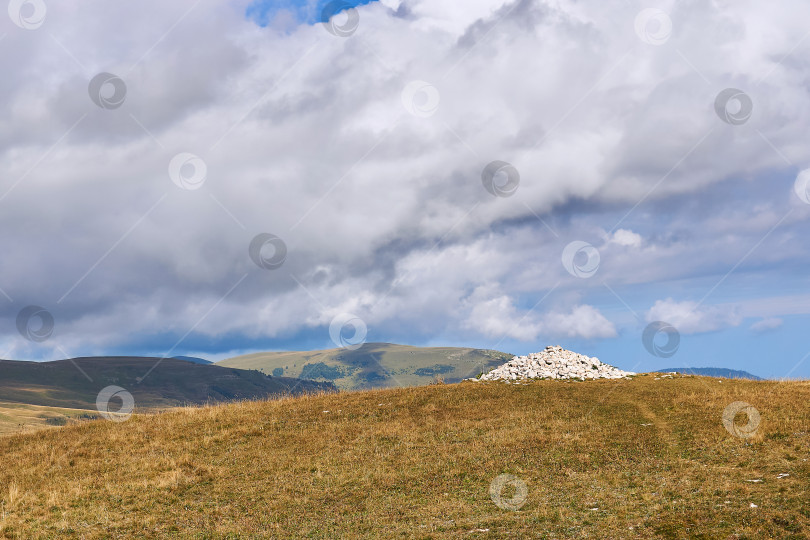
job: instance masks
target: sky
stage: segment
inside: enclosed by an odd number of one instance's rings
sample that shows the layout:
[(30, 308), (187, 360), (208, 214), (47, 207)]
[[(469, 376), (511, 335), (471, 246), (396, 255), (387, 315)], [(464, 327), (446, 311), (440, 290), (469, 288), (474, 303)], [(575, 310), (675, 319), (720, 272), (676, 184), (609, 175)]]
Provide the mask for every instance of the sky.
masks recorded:
[(278, 0), (256, 0), (249, 4), (245, 12), (247, 17), (257, 24), (263, 27), (270, 27), (277, 30), (284, 29), (293, 32), (303, 23), (312, 24), (330, 21), (333, 15), (343, 14), (343, 18), (338, 17), (338, 25), (343, 26), (348, 19), (348, 10), (354, 7), (369, 4), (372, 0)]
[(807, 243), (810, 214), (810, 145), (805, 144), (810, 112), (810, 4), (798, 0), (689, 2), (521, 0), (386, 0), (349, 4), (191, 0), (114, 3), (92, 0), (78, 4), (13, 0), (0, 23), (0, 301), (0, 358), (43, 360), (92, 355), (195, 355), (215, 360), (257, 350), (322, 349), (365, 341), (490, 348), (521, 355), (557, 344), (633, 372), (692, 366), (730, 367), (772, 378), (810, 378), (810, 281)]

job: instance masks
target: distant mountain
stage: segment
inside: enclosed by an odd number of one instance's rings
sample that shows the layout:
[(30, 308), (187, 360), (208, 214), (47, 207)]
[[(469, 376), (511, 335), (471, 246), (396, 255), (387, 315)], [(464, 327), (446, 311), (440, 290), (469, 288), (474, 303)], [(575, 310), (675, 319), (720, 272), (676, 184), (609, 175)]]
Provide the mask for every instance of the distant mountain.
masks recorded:
[[(169, 407), (187, 404), (263, 398), (289, 394), (337, 390), (331, 383), (304, 381), (287, 377), (270, 377), (260, 372), (223, 367), (212, 364), (199, 364), (172, 358), (165, 359), (142, 357), (89, 357), (47, 362), (35, 362), (8, 360), (0, 360), (0, 401), (83, 409), (96, 409), (96, 396), (104, 388), (110, 385), (120, 386), (132, 394), (137, 407), (152, 408)], [(161, 362), (143, 380), (138, 382), (157, 362)]]
[(722, 378), (739, 379), (762, 380), (764, 379), (744, 371), (725, 368), (710, 368), (673, 368), (657, 370), (658, 373), (672, 372), (676, 372), (684, 374), (690, 374)]
[(213, 362), (202, 358), (189, 356), (175, 356), (171, 358), (182, 360), (193, 363), (200, 364), (213, 364)]
[(416, 386), (428, 384), (438, 375), (449, 383), (458, 382), (462, 379), (476, 376), (508, 361), (513, 355), (493, 350), (447, 347), (417, 347), (385, 343), (365, 343), (355, 351), (342, 348), (317, 351), (263, 352), (240, 356), (220, 361), (215, 365), (248, 369), (256, 369), (273, 376), (289, 376), (307, 379), (332, 382), (340, 389), (361, 389), (403, 386)]

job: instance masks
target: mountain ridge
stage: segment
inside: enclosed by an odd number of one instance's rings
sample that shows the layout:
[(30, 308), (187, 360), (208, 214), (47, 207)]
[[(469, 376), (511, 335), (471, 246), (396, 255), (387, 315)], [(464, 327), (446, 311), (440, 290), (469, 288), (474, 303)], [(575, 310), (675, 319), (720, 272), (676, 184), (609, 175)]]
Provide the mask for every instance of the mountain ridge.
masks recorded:
[(282, 375), (315, 380), (330, 381), (343, 390), (351, 390), (406, 386), (418, 386), (428, 384), (438, 377), (449, 383), (457, 382), (503, 364), (515, 355), (499, 351), (461, 347), (421, 347), (381, 342), (368, 342), (354, 349), (339, 348), (310, 351), (266, 351), (237, 356), (219, 361), (215, 365), (248, 369), (255, 369), (272, 376)]
[(656, 370), (654, 373), (669, 373), (673, 372), (723, 378), (738, 379), (761, 380), (766, 380), (758, 376), (752, 374), (746, 371), (727, 368), (706, 367), (700, 368), (687, 367), (683, 368), (672, 368)]
[(270, 377), (257, 371), (224, 367), (213, 364), (200, 364), (172, 358), (114, 356), (116, 357), (81, 357), (45, 362), (35, 362), (20, 360), (0, 360), (0, 401), (69, 408), (95, 409), (97, 396), (102, 389), (111, 385), (120, 386), (132, 394), (137, 407), (160, 408), (247, 399), (260, 399), (289, 394), (330, 391), (336, 390), (330, 383), (302, 380), (286, 377)]

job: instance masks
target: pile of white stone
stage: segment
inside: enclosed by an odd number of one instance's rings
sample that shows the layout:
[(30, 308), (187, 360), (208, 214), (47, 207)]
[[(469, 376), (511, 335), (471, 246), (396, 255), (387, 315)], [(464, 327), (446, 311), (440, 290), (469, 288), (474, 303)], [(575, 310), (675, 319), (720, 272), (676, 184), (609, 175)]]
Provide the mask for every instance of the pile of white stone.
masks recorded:
[(530, 379), (596, 379), (600, 378), (615, 379), (627, 377), (636, 373), (625, 371), (601, 362), (596, 358), (581, 355), (558, 346), (548, 346), (545, 350), (525, 356), (516, 356), (506, 363), (496, 368), (476, 379), (467, 379), (474, 381), (491, 381), (495, 380), (514, 381)]

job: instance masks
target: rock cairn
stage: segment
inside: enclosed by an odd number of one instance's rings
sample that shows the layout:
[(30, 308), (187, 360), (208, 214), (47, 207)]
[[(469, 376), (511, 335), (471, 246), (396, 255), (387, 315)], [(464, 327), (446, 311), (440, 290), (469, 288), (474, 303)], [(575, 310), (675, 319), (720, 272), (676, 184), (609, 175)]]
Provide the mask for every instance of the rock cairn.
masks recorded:
[(491, 381), (495, 380), (514, 381), (530, 379), (596, 379), (600, 378), (615, 379), (627, 377), (636, 373), (624, 371), (610, 365), (600, 362), (597, 358), (581, 355), (558, 346), (548, 346), (545, 350), (525, 356), (516, 356), (506, 363), (496, 368), (476, 379), (467, 379), (473, 381)]

